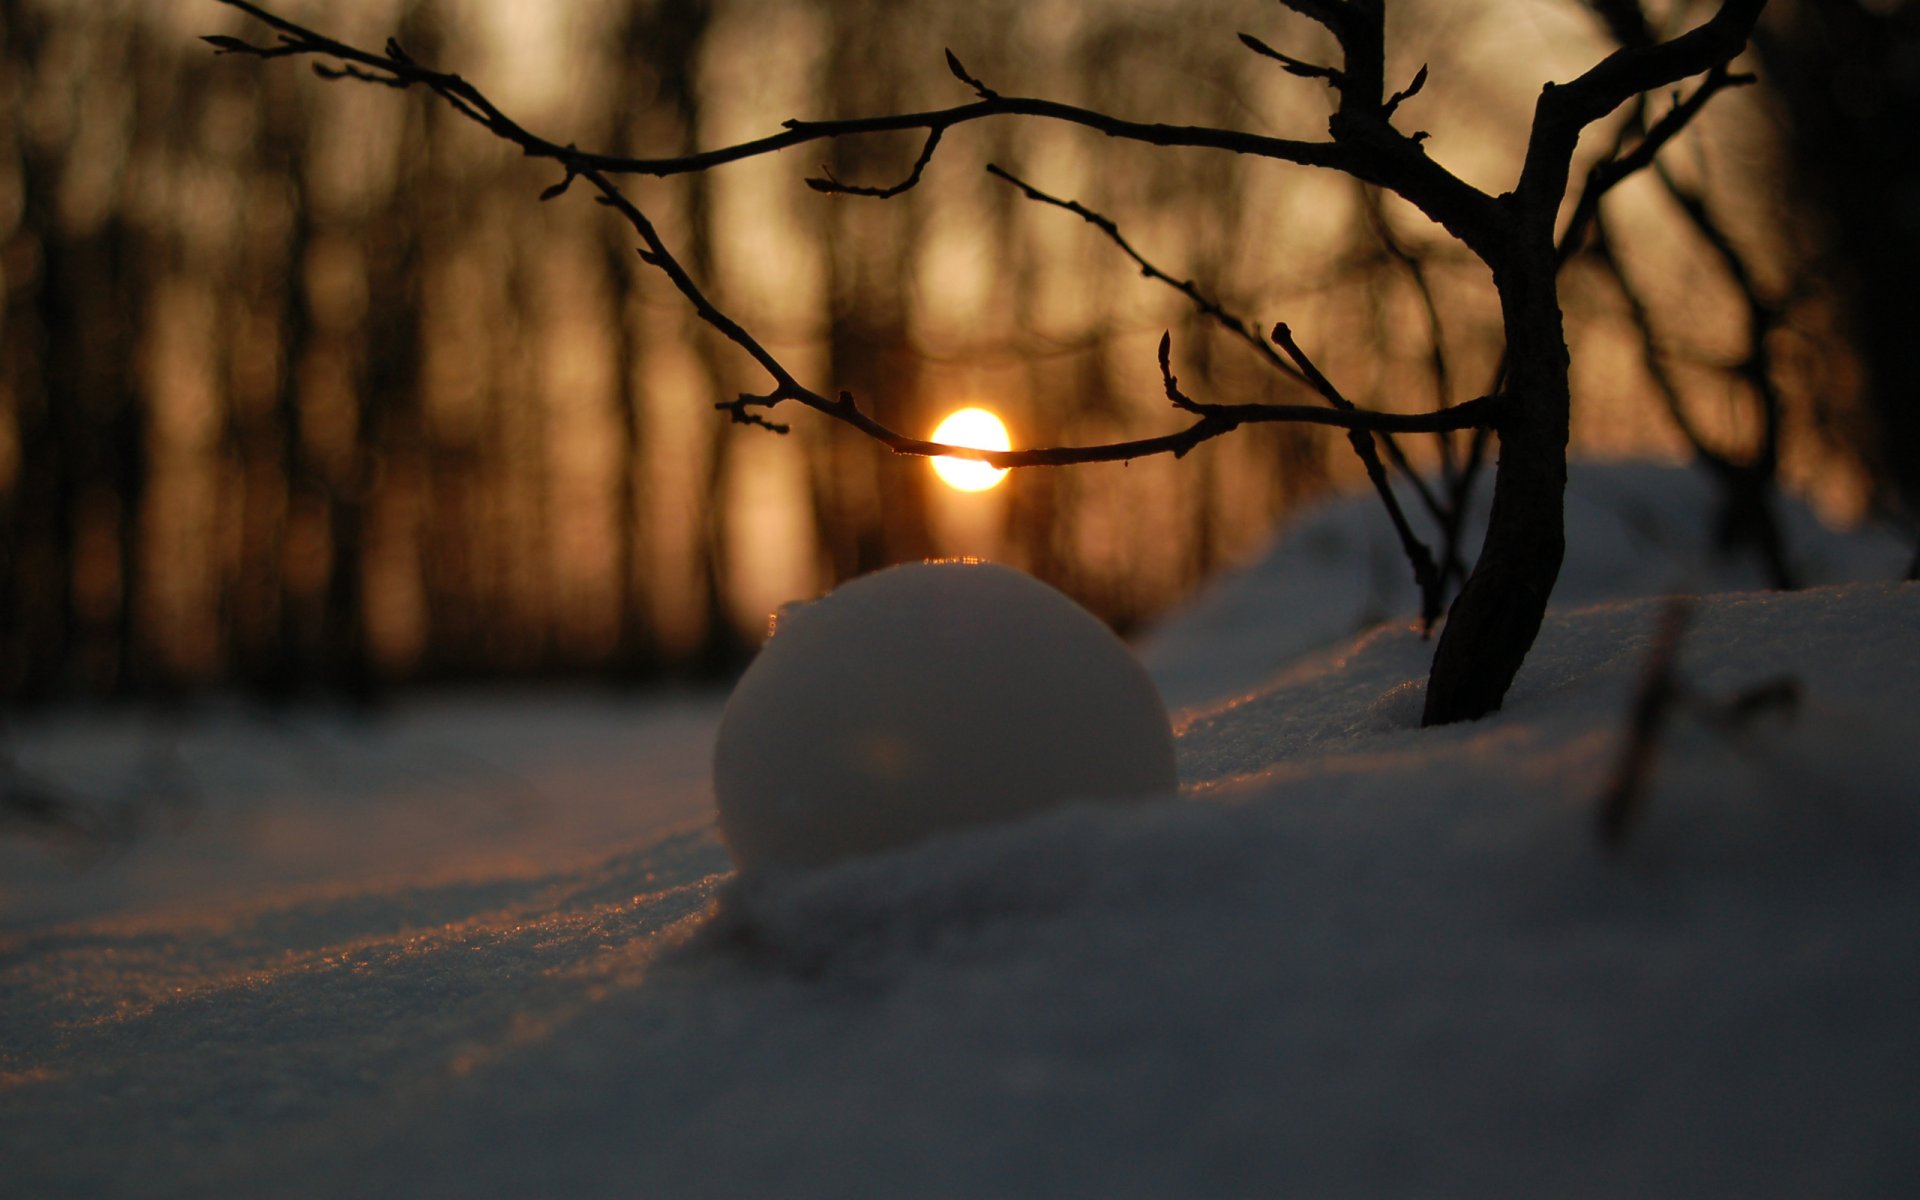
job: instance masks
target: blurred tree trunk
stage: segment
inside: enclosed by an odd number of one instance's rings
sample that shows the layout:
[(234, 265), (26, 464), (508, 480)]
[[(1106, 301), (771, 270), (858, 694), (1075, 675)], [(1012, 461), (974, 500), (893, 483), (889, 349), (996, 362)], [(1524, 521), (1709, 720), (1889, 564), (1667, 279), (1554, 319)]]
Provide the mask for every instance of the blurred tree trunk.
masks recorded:
[[(612, 481), (616, 630), (611, 670), (616, 679), (631, 681), (648, 677), (661, 666), (657, 632), (650, 507), (655, 495), (645, 472), (651, 436), (638, 371), (645, 349), (642, 329), (644, 296), (630, 232), (613, 221), (602, 223), (602, 258), (607, 284), (607, 321), (612, 335), (610, 414), (620, 436)], [(615, 58), (611, 117), (612, 143), (637, 154), (645, 149), (632, 141), (644, 126), (649, 55), (655, 40), (648, 21), (630, 1), (617, 18), (611, 41)]]
[(1802, 0), (1775, 5), (1755, 42), (1768, 78), (1784, 97), (1798, 185), (1804, 197), (1822, 213), (1833, 265), (1831, 282), (1842, 291), (1846, 315), (1865, 366), (1865, 403), (1871, 422), (1862, 450), (1888, 488), (1887, 501), (1903, 503), (1908, 519), (1920, 523), (1920, 340), (1914, 337), (1911, 298), (1920, 270), (1920, 157), (1914, 154), (1915, 131), (1920, 128), (1920, 4), (1910, 0)]

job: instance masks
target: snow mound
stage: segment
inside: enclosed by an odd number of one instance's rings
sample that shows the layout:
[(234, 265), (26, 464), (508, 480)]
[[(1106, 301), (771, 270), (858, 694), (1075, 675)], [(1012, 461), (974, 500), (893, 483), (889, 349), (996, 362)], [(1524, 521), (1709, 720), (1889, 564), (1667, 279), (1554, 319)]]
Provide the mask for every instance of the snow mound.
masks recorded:
[[(808, 869), (735, 876), (704, 814), (715, 704), (504, 699), (326, 736), (321, 757), (361, 763), (330, 790), (259, 769), (286, 756), (285, 736), (241, 721), (183, 721), (177, 757), (210, 790), (187, 830), (147, 842), (48, 893), (51, 871), (1, 870), (0, 1039), (0, 1153), (7, 1196), (619, 1198), (628, 1196), (1232, 1198), (1258, 1196), (1900, 1198), (1920, 1179), (1920, 956), (1920, 584), (1859, 583), (1795, 593), (1737, 592), (1692, 600), (1634, 822), (1623, 844), (1603, 844), (1597, 818), (1669, 607), (1656, 597), (1555, 608), (1500, 714), (1464, 726), (1416, 729), (1430, 645), (1404, 622), (1340, 636), (1275, 670), (1234, 657), (1321, 614), (1260, 604), (1188, 629), (1205, 703), (1182, 712), (1175, 743), (1183, 791), (1160, 802), (1067, 805)], [(19, 726), (44, 772), (112, 740), (68, 715)], [(420, 856), (402, 812), (451, 842), (408, 874), (346, 853), (367, 841)], [(1674, 472), (1649, 474), (1642, 508), (1668, 514), (1690, 493)], [(1313, 580), (1318, 569), (1299, 547), (1263, 567), (1270, 580)], [(237, 891), (195, 885), (190, 916), (167, 881), (240, 874)], [(1663, 571), (1622, 538), (1616, 575)], [(498, 792), (510, 773), (524, 794), (510, 812)]]
[(1173, 742), (1166, 710), (1144, 669), (1117, 636), (1065, 595), (1016, 570), (990, 563), (947, 561), (895, 567), (851, 581), (816, 602), (782, 610), (773, 636), (737, 685), (722, 721), (715, 750), (714, 778), (721, 833), (742, 872), (811, 866), (919, 840), (944, 830), (1009, 820), (1075, 800), (1116, 800), (1171, 793), (1176, 787)]
[[(620, 948), (714, 886), (711, 880), (570, 916), (560, 911), (488, 935), (454, 931), (391, 963), (386, 945), (314, 978), (270, 974), (284, 1007), (260, 1012), (204, 1001), (128, 1028), (135, 1079), (247, 1033), (293, 1050), (324, 1040), (345, 1077), (391, 1050), (380, 1036), (301, 1025), (314, 1004), (378, 1003), (415, 1026), (482, 977), (527, 1010), (509, 1037), (467, 1014), (440, 1041), (485, 1040), (488, 1054), (437, 1082), (426, 1069), (385, 1095), (346, 1094), (294, 1124), (297, 1140), (254, 1136), (198, 1180), (210, 1191), (308, 1196), (753, 1195), (1111, 1196), (1905, 1196), (1920, 1160), (1912, 1135), (1920, 841), (1909, 717), (1920, 702), (1913, 652), (1920, 588), (1892, 584), (1699, 600), (1676, 671), (1704, 697), (1792, 673), (1802, 701), (1729, 730), (1681, 709), (1665, 731), (1639, 827), (1623, 850), (1608, 852), (1595, 836), (1595, 804), (1663, 606), (1650, 600), (1554, 614), (1523, 680), (1529, 699), (1486, 721), (1441, 731), (1404, 729), (1392, 701), (1420, 671), (1384, 630), (1188, 724), (1179, 742), (1191, 788), (1180, 802), (1065, 809), (799, 872), (721, 884), (719, 909), (650, 960)], [(565, 991), (572, 974), (606, 982), (585, 1002)], [(22, 1104), (25, 1136), (54, 1122)], [(1278, 754), (1220, 754), (1264, 741)]]
[[(1141, 653), (1169, 705), (1178, 709), (1253, 686), (1294, 660), (1385, 622), (1411, 620), (1419, 611), (1419, 595), (1384, 508), (1370, 491), (1335, 497), (1294, 519), (1258, 560), (1215, 581), (1148, 638)], [(1608, 600), (1678, 593), (1717, 593), (1765, 588), (1767, 579), (1756, 557), (1724, 554), (1714, 543), (1715, 486), (1703, 471), (1645, 462), (1570, 463), (1566, 501), (1567, 555), (1553, 593), (1554, 607), (1569, 609)], [(1889, 529), (1834, 530), (1796, 498), (1782, 496), (1776, 509), (1788, 563), (1801, 586), (1900, 578), (1914, 551), (1911, 542)], [(1484, 535), (1485, 487), (1470, 509), (1464, 546), (1471, 557)], [(1420, 501), (1400, 482), (1401, 503), (1418, 519)]]

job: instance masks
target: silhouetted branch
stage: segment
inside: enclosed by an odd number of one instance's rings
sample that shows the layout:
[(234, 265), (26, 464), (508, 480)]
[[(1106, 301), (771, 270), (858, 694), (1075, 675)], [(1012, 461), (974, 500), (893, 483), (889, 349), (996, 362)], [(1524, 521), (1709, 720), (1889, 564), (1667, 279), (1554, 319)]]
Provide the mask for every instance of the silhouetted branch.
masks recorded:
[[(1343, 62), (1328, 78), (1340, 97), (1323, 141), (1301, 141), (1213, 127), (1138, 122), (1055, 101), (998, 95), (947, 54), (949, 71), (975, 91), (974, 102), (937, 110), (828, 121), (788, 120), (778, 133), (714, 149), (656, 159), (600, 154), (554, 144), (516, 124), (460, 77), (423, 68), (390, 43), (381, 56), (319, 36), (242, 0), (221, 0), (268, 23), (284, 37), (271, 56), (308, 52), (348, 64), (336, 71), (371, 72), (376, 82), (426, 86), (489, 131), (588, 183), (642, 235), (644, 259), (663, 271), (706, 322), (760, 363), (775, 385), (721, 404), (735, 421), (772, 426), (761, 412), (790, 400), (839, 420), (905, 454), (962, 456), (1005, 467), (1119, 460), (1159, 453), (1183, 454), (1194, 445), (1245, 424), (1264, 421), (1309, 422), (1344, 427), (1378, 487), (1385, 481), (1370, 434), (1496, 428), (1502, 442), (1495, 496), (1483, 549), (1453, 608), (1434, 658), (1422, 721), (1429, 725), (1476, 718), (1498, 708), (1537, 634), (1563, 558), (1565, 465), (1571, 404), (1554, 232), (1581, 132), (1635, 96), (1722, 67), (1743, 51), (1765, 0), (1722, 0), (1710, 20), (1671, 41), (1620, 50), (1567, 84), (1542, 89), (1517, 184), (1497, 198), (1460, 179), (1427, 155), (1421, 139), (1393, 127), (1393, 111), (1424, 84), (1424, 72), (1402, 92), (1388, 98), (1384, 78), (1385, 0), (1281, 0), (1284, 6), (1325, 26), (1339, 45)], [(614, 173), (665, 176), (705, 170), (815, 141), (916, 130), (927, 139), (907, 179), (883, 188), (826, 180), (825, 190), (867, 195), (896, 195), (921, 179), (944, 131), (962, 123), (1006, 115), (1053, 121), (1148, 145), (1211, 149), (1338, 171), (1401, 196), (1463, 243), (1491, 268), (1513, 367), (1496, 394), (1430, 414), (1363, 413), (1348, 404), (1278, 327), (1273, 340), (1334, 407), (1201, 403), (1180, 392), (1164, 359), (1162, 375), (1176, 409), (1198, 418), (1183, 431), (1106, 446), (979, 451), (908, 438), (876, 422), (843, 393), (834, 400), (803, 387), (753, 335), (709, 302), (639, 209), (610, 181)], [(1415, 556), (1425, 595), (1434, 596), (1432, 564)], [(237, 40), (218, 47), (228, 53), (256, 52)]]
[(913, 188), (920, 182), (940, 143), (944, 130), (936, 127), (928, 135), (919, 154), (908, 175), (897, 184), (883, 187), (848, 185), (836, 179), (828, 172), (819, 177), (810, 177), (805, 182), (813, 190), (826, 194), (848, 195), (884, 199), (891, 198)]
[[(1701, 462), (1716, 478), (1723, 497), (1718, 540), (1724, 549), (1736, 549), (1744, 542), (1756, 551), (1773, 587), (1792, 588), (1797, 582), (1774, 506), (1784, 421), (1784, 403), (1773, 375), (1772, 335), (1782, 321), (1783, 307), (1767, 299), (1740, 251), (1710, 212), (1703, 198), (1679, 184), (1667, 170), (1656, 164), (1654, 173), (1718, 261), (1741, 298), (1746, 318), (1746, 349), (1741, 359), (1724, 368), (1742, 383), (1758, 408), (1758, 436), (1750, 453), (1744, 456), (1712, 448), (1686, 417), (1678, 391), (1669, 380), (1660, 384), (1670, 411)], [(1659, 358), (1644, 305), (1630, 295), (1651, 369)], [(1624, 294), (1631, 292), (1616, 256), (1609, 254), (1607, 260)]]
[[(1697, 116), (1711, 97), (1726, 88), (1754, 83), (1754, 75), (1732, 73), (1722, 62), (1707, 69), (1707, 77), (1686, 100), (1679, 100), (1651, 127), (1644, 122), (1645, 98), (1635, 119), (1618, 131), (1612, 152), (1592, 167), (1554, 251), (1556, 268), (1563, 267), (1584, 244), (1598, 214), (1600, 201), (1617, 185), (1654, 162), (1657, 154)], [(1488, 391), (1498, 391), (1504, 386), (1509, 364), (1505, 349), (1495, 367)], [(1625, 144), (1630, 130), (1640, 128), (1641, 136), (1630, 150)], [(1611, 26), (1616, 18), (1611, 4), (1599, 6)], [(1541, 204), (1537, 211), (1550, 219), (1557, 207)], [(1649, 52), (1651, 47), (1633, 46), (1616, 53)], [(1557, 86), (1549, 83), (1541, 98), (1542, 107)], [(1528, 168), (1523, 168), (1522, 185), (1533, 161), (1530, 147)], [(1540, 137), (1541, 118), (1536, 116), (1535, 141)], [(1559, 179), (1561, 189), (1566, 185), (1564, 168)], [(1566, 147), (1570, 159), (1571, 144)]]
[(1384, 8), (1381, 0), (1281, 0), (1282, 5), (1326, 27), (1341, 48), (1344, 63), (1332, 81), (1341, 98), (1340, 111), (1349, 118), (1381, 110), (1384, 90)]
[(1390, 119), (1401, 103), (1414, 97), (1424, 88), (1429, 76), (1429, 67), (1424, 63), (1419, 69), (1407, 88), (1395, 93), (1388, 99), (1383, 107), (1383, 115)]
[(317, 33), (244, 0), (218, 0), (268, 24), (283, 34), (281, 46), (258, 47), (234, 38), (221, 38), (216, 44), (220, 52), (269, 57), (314, 54), (359, 64), (391, 77), (374, 80), (398, 86), (423, 85), (449, 98), (463, 113), (523, 150), (530, 157), (548, 158), (577, 168), (591, 167), (607, 173), (664, 176), (691, 173), (817, 141), (919, 129), (933, 139), (955, 125), (998, 116), (1038, 117), (1082, 126), (1113, 137), (1156, 145), (1211, 148), (1316, 166), (1342, 167), (1351, 154), (1333, 141), (1313, 142), (1275, 138), (1242, 131), (1130, 121), (1069, 104), (1035, 98), (1002, 96), (981, 84), (948, 51), (948, 66), (981, 97), (974, 103), (944, 109), (852, 119), (783, 122), (783, 132), (707, 151), (649, 158), (586, 151), (548, 141), (517, 125), (458, 75), (434, 71), (401, 56), (374, 54)]
[(311, 67), (316, 76), (326, 81), (350, 80), (380, 85), (404, 91), (410, 83), (404, 79), (367, 71), (351, 66), (335, 67), (322, 63), (316, 63)]
[[(713, 303), (662, 238), (650, 219), (608, 177), (612, 170), (638, 170), (637, 160), (610, 158), (556, 145), (529, 133), (458, 76), (422, 67), (390, 40), (385, 55), (377, 55), (325, 37), (272, 15), (245, 0), (220, 0), (264, 20), (286, 35), (274, 57), (300, 53), (318, 54), (368, 66), (406, 87), (417, 83), (439, 94), (458, 110), (533, 156), (560, 161), (567, 175), (542, 195), (557, 195), (579, 178), (597, 190), (596, 201), (618, 212), (641, 237), (640, 258), (663, 273), (702, 320), (754, 360), (775, 384), (766, 393), (746, 393), (715, 405), (734, 422), (786, 433), (787, 429), (761, 413), (789, 400), (845, 423), (902, 455), (963, 457), (1009, 468), (1127, 460), (1165, 453), (1180, 457), (1200, 443), (1248, 424), (1283, 422), (1320, 424), (1344, 428), (1371, 450), (1368, 432), (1436, 432), (1492, 425), (1502, 408), (1492, 396), (1435, 415), (1364, 412), (1339, 399), (1335, 410), (1303, 405), (1177, 403), (1178, 407), (1200, 418), (1186, 429), (1162, 436), (1100, 445), (989, 451), (911, 438), (873, 419), (844, 391), (832, 399), (802, 384), (751, 332)], [(924, 121), (911, 117), (878, 119), (890, 128), (928, 128), (929, 138), (910, 180), (891, 189), (857, 189), (836, 183), (821, 189), (867, 195), (898, 194), (924, 169), (940, 133), (951, 121)], [(874, 122), (834, 122), (811, 128), (789, 121), (789, 130), (814, 129), (819, 137), (878, 129)], [(949, 52), (949, 69), (989, 95), (981, 105), (1020, 104), (994, 95), (966, 73)], [(695, 155), (676, 160), (675, 170), (696, 170), (730, 158)], [(257, 53), (258, 49), (232, 38), (217, 45), (222, 53)], [(719, 154), (742, 158), (768, 151), (749, 142)]]
[[(1144, 257), (1123, 235), (1113, 220), (1077, 202), (1047, 194), (992, 163), (987, 171), (1017, 187), (1027, 198), (1068, 211), (1095, 226), (1140, 267), (1144, 276), (1165, 283), (1189, 299), (1200, 312), (1257, 349), (1265, 360), (1294, 379), (1308, 385), (1339, 411), (1358, 411), (1299, 347), (1285, 324), (1275, 325), (1272, 342), (1259, 336), (1246, 322), (1203, 294), (1191, 280), (1177, 280)], [(1374, 444), (1375, 432), (1350, 427), (1349, 440), (1385, 506), (1411, 566), (1422, 597), (1422, 621), (1429, 629), (1443, 610), (1441, 578), (1430, 551), (1414, 533), (1389, 482)], [(1435, 499), (1389, 433), (1378, 432), (1390, 455), (1436, 517), (1440, 517)], [(1170, 338), (1163, 336), (1159, 348), (1159, 362), (1166, 394), (1176, 408), (1198, 413), (1204, 409), (1180, 392), (1169, 365)]]
[(988, 87), (978, 78), (969, 73), (951, 49), (946, 49), (944, 53), (948, 69), (956, 78), (972, 87), (976, 94), (983, 100), (994, 100), (999, 98), (999, 94)]
[[(1728, 88), (1747, 85), (1758, 81), (1752, 74), (1736, 74), (1721, 65), (1709, 71), (1706, 77), (1686, 99), (1676, 99), (1672, 107), (1650, 126), (1645, 124), (1644, 101), (1636, 118), (1623, 127), (1616, 140), (1613, 152), (1594, 165), (1589, 171), (1556, 251), (1562, 265), (1580, 248), (1598, 212), (1600, 201), (1617, 185), (1639, 171), (1653, 165), (1659, 152), (1690, 124), (1714, 95)], [(1623, 146), (1629, 131), (1638, 128), (1640, 137), (1630, 150)]]
[[(1440, 577), (1430, 550), (1415, 534), (1390, 484), (1369, 432), (1358, 427), (1349, 427), (1348, 439), (1387, 511), (1402, 548), (1410, 563), (1422, 598), (1421, 612), (1423, 628), (1429, 631), (1444, 610)], [(1300, 369), (1310, 384), (1338, 410), (1344, 412), (1358, 411), (1318, 368), (1298, 345), (1285, 323), (1274, 326), (1271, 337)], [(1443, 416), (1457, 409), (1442, 409), (1430, 415)]]
[[(513, 121), (458, 75), (430, 70), (403, 56), (373, 54), (324, 36), (275, 15), (246, 0), (218, 0), (266, 22), (283, 35), (283, 46), (263, 49), (229, 37), (218, 46), (222, 52), (266, 55), (313, 54), (370, 67), (397, 86), (423, 85), (442, 95), (459, 111), (532, 157), (554, 160), (575, 173), (590, 167), (608, 174), (641, 174), (659, 177), (698, 172), (816, 141), (919, 130), (931, 139), (956, 125), (994, 117), (1021, 116), (1069, 123), (1116, 138), (1158, 146), (1204, 148), (1347, 172), (1399, 193), (1481, 253), (1492, 250), (1500, 219), (1494, 200), (1428, 159), (1415, 140), (1389, 130), (1387, 136), (1372, 128), (1319, 141), (1276, 138), (1239, 130), (1131, 121), (1081, 107), (1038, 98), (1002, 96), (981, 84), (948, 52), (948, 68), (977, 91), (978, 101), (945, 109), (835, 120), (787, 120), (779, 133), (705, 151), (662, 157), (636, 157), (587, 151), (539, 137)], [(829, 180), (828, 190), (851, 190), (855, 186)]]
[[(1449, 580), (1466, 576), (1466, 561), (1462, 543), (1466, 528), (1465, 509), (1471, 494), (1471, 479), (1464, 479), (1451, 436), (1436, 438), (1444, 495), (1437, 493), (1407, 460), (1397, 443), (1387, 438), (1387, 450), (1410, 483), (1428, 514), (1441, 531), (1433, 604), (1443, 601)], [(1444, 327), (1439, 304), (1422, 259), (1398, 239), (1385, 216), (1377, 189), (1361, 187), (1362, 210), (1378, 243), (1412, 280), (1426, 317), (1429, 342), (1429, 369), (1434, 381), (1436, 409), (1444, 409), (1450, 405), (1452, 387)]]
[[(1428, 278), (1424, 262), (1403, 243), (1393, 231), (1381, 208), (1379, 190), (1361, 187), (1362, 210), (1378, 243), (1407, 274), (1414, 285), (1427, 320), (1429, 343), (1429, 369), (1434, 379), (1436, 408), (1448, 407), (1451, 396), (1451, 373), (1449, 368), (1444, 329), (1438, 302)], [(1443, 479), (1451, 484), (1455, 471), (1451, 440), (1443, 438), (1438, 441)], [(1421, 484), (1422, 501), (1437, 519), (1441, 515), (1432, 492)], [(1409, 470), (1409, 476), (1417, 481), (1420, 477)]]
[(1030, 200), (1060, 208), (1079, 217), (1099, 230), (1139, 267), (1143, 276), (1165, 284), (1186, 297), (1199, 312), (1255, 349), (1270, 366), (1298, 382), (1306, 383), (1306, 378), (1246, 321), (1203, 293), (1192, 280), (1178, 280), (1148, 260), (1128, 241), (1110, 218), (1075, 201), (1059, 198), (1042, 191), (995, 164), (989, 164), (985, 170), (1017, 188)]
[[(1704, 198), (1681, 185), (1657, 156), (1719, 91), (1753, 82), (1754, 76), (1733, 73), (1723, 64), (1712, 69), (1690, 96), (1676, 101), (1660, 119), (1648, 125), (1646, 98), (1617, 133), (1613, 152), (1593, 167), (1556, 251), (1562, 264), (1586, 243), (1613, 279), (1641, 341), (1643, 363), (1671, 420), (1719, 486), (1722, 498), (1718, 540), (1724, 550), (1747, 542), (1756, 550), (1775, 587), (1792, 587), (1794, 578), (1773, 504), (1779, 458), (1783, 403), (1773, 376), (1770, 339), (1781, 320), (1782, 307), (1766, 299), (1743, 255), (1710, 212)], [(1726, 368), (1749, 390), (1759, 411), (1759, 441), (1746, 456), (1714, 448), (1691, 418), (1654, 328), (1651, 312), (1616, 253), (1601, 216), (1601, 199), (1622, 179), (1649, 168), (1719, 263), (1747, 309), (1746, 350), (1741, 360)], [(1650, 44), (1652, 32), (1638, 0), (1597, 0), (1593, 5), (1616, 37), (1629, 49)], [(1638, 133), (1638, 143), (1623, 152), (1624, 141)]]
[(1341, 75), (1334, 69), (1295, 58), (1277, 50), (1252, 35), (1243, 32), (1237, 35), (1242, 44), (1257, 54), (1277, 62), (1289, 73), (1300, 77), (1323, 79), (1336, 85)]
[(1604, 218), (1597, 215), (1591, 223), (1590, 255), (1605, 267), (1626, 305), (1628, 316), (1640, 340), (1643, 365), (1675, 426), (1700, 458), (1711, 460), (1720, 456), (1705, 440), (1687, 411), (1677, 383), (1668, 368), (1659, 342), (1650, 308), (1614, 254), (1608, 225)]
[(1711, 18), (1694, 29), (1666, 42), (1621, 48), (1567, 84), (1547, 84), (1539, 97), (1522, 172), (1513, 194), (1525, 205), (1542, 202), (1535, 198), (1564, 196), (1573, 153), (1583, 129), (1637, 96), (1665, 88), (1688, 78), (1725, 66), (1744, 50), (1766, 0), (1725, 0)]

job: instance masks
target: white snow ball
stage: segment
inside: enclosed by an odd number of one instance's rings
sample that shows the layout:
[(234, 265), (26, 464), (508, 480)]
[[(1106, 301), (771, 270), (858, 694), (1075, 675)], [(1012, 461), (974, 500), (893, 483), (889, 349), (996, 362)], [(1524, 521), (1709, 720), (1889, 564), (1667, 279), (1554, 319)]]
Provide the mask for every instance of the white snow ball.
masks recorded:
[(736, 686), (718, 731), (714, 769), (720, 831), (741, 873), (815, 865), (913, 842), (942, 831), (1013, 819), (1075, 800), (1112, 801), (1173, 793), (1177, 787), (1172, 734), (1165, 704), (1133, 653), (1107, 627), (1063, 593), (1002, 564), (938, 561), (890, 568), (848, 582), (817, 601), (781, 610), (774, 634)]

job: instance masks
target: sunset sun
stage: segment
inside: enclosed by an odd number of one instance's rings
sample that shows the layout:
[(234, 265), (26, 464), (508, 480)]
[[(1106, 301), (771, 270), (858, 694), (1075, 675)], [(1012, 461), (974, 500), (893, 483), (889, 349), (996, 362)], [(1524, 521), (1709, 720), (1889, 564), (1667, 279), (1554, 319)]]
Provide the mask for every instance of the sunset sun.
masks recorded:
[[(1011, 448), (1010, 436), (1005, 426), (997, 416), (984, 408), (970, 407), (956, 411), (945, 418), (934, 431), (931, 440), (946, 444), (992, 450), (1006, 450)], [(998, 485), (1009, 472), (982, 462), (943, 456), (931, 459), (933, 467), (943, 482), (954, 489), (967, 492), (985, 491)]]

